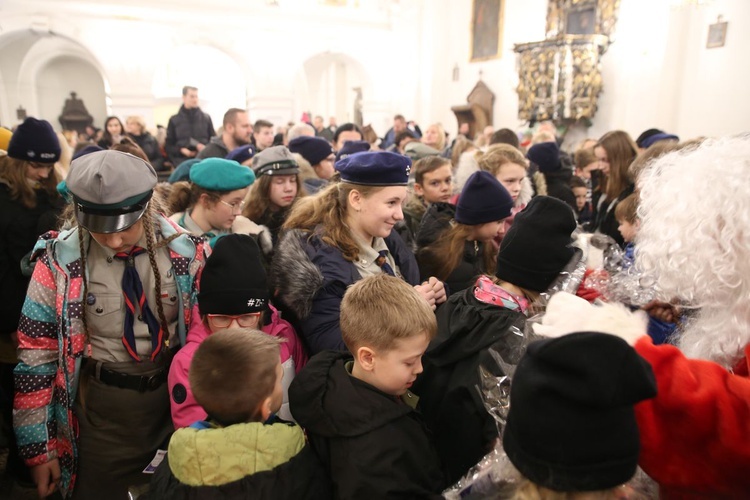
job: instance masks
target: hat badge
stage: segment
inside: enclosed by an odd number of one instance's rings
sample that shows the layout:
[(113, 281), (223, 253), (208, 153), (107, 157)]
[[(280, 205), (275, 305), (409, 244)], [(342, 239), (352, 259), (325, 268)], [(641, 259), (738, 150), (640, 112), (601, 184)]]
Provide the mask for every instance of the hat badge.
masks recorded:
[(411, 166), (409, 165), (407, 165), (405, 170), (407, 178), (408, 177), (409, 177), (411, 169)]
[(34, 158), (36, 155), (34, 151), (32, 150), (28, 150), (27, 152), (27, 156), (30, 158)]

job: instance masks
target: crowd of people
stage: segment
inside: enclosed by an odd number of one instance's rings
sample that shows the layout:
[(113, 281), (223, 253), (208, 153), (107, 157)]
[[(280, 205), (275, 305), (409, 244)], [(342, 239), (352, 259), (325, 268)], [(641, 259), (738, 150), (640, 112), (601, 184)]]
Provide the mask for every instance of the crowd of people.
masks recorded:
[[(564, 152), (553, 123), (541, 123), (530, 138), (508, 128), (482, 130), (472, 138), (465, 123), (452, 141), (439, 123), (422, 129), (399, 114), (381, 140), (352, 123), (325, 126), (321, 116), (276, 132), (271, 121), (251, 122), (245, 109), (229, 108), (218, 131), (199, 106), (197, 88), (184, 87), (182, 106), (169, 121), (162, 141), (152, 137), (141, 117), (108, 117), (100, 138), (77, 134), (71, 162), (62, 152), (72, 145), (46, 121), (31, 118), (0, 136), (1, 401), (9, 455), (6, 475), (35, 486), (40, 497), (103, 498), (438, 498), (489, 456), (506, 457), (502, 473), (471, 498), (738, 498), (750, 490), (750, 381), (748, 377), (750, 249), (750, 137), (680, 139), (654, 128), (636, 138), (618, 129)], [(504, 418), (497, 419), (483, 390), (488, 380), (511, 385)]]

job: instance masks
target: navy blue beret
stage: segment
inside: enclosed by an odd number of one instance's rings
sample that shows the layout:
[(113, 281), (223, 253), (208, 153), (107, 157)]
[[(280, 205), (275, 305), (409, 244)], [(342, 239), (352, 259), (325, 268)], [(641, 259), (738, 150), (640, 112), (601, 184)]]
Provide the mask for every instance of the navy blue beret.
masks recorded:
[(251, 145), (244, 145), (230, 151), (224, 158), (228, 160), (233, 160), (241, 164), (250, 159), (255, 155), (255, 148)]
[(361, 152), (369, 151), (371, 147), (370, 143), (366, 141), (362, 140), (356, 141), (346, 141), (340, 150), (336, 153), (336, 157), (335, 161), (337, 162), (344, 159), (349, 155)]
[(301, 136), (295, 138), (289, 142), (288, 148), (290, 152), (299, 154), (313, 166), (318, 164), (333, 154), (333, 149), (329, 142), (324, 139), (317, 137), (305, 136)]
[(408, 157), (396, 153), (382, 152), (363, 152), (350, 155), (335, 164), (335, 168), (339, 173), (342, 181), (363, 185), (382, 186), (407, 186), (412, 163)]
[(665, 133), (659, 133), (650, 136), (642, 141), (641, 147), (645, 149), (657, 142), (668, 140), (679, 141), (679, 137), (673, 134)]

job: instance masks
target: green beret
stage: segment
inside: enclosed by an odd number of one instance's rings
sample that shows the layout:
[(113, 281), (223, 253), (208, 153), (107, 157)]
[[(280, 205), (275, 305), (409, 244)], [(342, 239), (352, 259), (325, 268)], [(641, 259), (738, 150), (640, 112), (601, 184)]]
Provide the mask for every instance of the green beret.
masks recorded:
[(207, 190), (216, 191), (233, 191), (239, 189), (243, 189), (251, 185), (255, 180), (255, 175), (253, 171), (250, 167), (244, 166), (233, 160), (212, 157), (204, 159), (191, 167), (189, 174), (191, 182)]

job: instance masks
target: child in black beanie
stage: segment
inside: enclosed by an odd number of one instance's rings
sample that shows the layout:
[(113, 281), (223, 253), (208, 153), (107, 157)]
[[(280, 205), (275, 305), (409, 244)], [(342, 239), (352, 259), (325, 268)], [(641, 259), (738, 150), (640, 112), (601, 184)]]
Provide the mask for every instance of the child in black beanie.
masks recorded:
[[(438, 332), (422, 359), (424, 374), (415, 382), (414, 391), (418, 394), (425, 419), (435, 435), (437, 447), (450, 483), (454, 482), (491, 450), (499, 436), (497, 425), (485, 408), (477, 387), (480, 383), (479, 367), (483, 366), (497, 376), (510, 375), (506, 372), (518, 363), (526, 347), (525, 325), (530, 306), (551, 284), (576, 253), (571, 246), (571, 234), (577, 226), (572, 209), (562, 201), (544, 195), (533, 199), (525, 209), (517, 214), (514, 222), (501, 244), (494, 276), (481, 275), (466, 291), (455, 294), (437, 311)], [(496, 351), (502, 359), (502, 367), (491, 357), (490, 350)]]
[(641, 498), (640, 494), (626, 485), (636, 473), (640, 448), (638, 427), (634, 407), (638, 402), (654, 397), (657, 390), (652, 368), (626, 341), (614, 335), (592, 332), (575, 332), (561, 337), (532, 342), (515, 370), (510, 395), (510, 408), (503, 436), (503, 447), (515, 470), (504, 479), (516, 483), (514, 498), (559, 498), (560, 493), (586, 493), (585, 498)]

